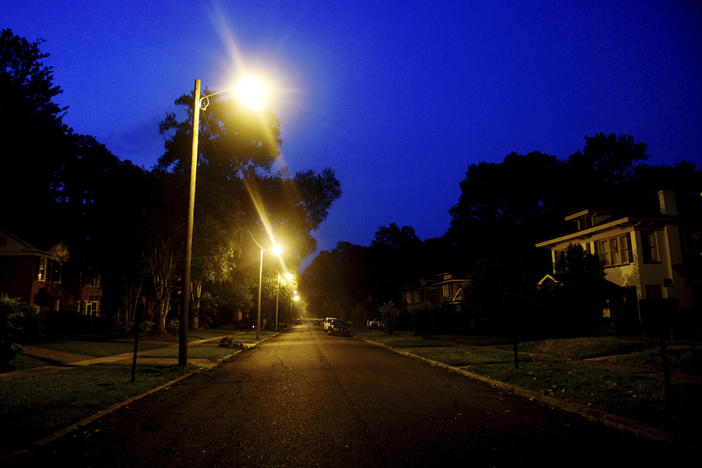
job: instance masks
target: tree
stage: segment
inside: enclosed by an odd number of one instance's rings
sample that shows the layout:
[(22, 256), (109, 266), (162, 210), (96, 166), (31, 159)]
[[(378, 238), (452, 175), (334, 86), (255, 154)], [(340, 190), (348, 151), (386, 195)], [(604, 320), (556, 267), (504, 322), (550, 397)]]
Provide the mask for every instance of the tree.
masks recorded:
[(602, 312), (604, 306), (606, 282), (604, 269), (598, 257), (586, 252), (580, 245), (569, 245), (565, 252), (561, 252), (556, 262), (555, 277), (561, 283), (561, 287), (554, 289), (558, 299), (556, 302), (560, 310), (560, 329), (566, 333), (573, 335), (599, 335)]
[[(222, 291), (236, 279), (238, 286), (257, 284), (258, 270), (249, 267), (254, 263), (258, 264), (258, 248), (251, 238), (252, 234), (263, 242), (271, 231), (278, 241), (285, 244), (285, 262), (294, 268), (308, 255), (316, 249), (316, 243), (311, 234), (326, 217), (330, 206), (341, 194), (339, 183), (331, 169), (325, 169), (319, 174), (312, 171), (299, 172), (292, 178), (285, 169), (273, 174), (273, 165), (279, 154), (280, 132), (278, 119), (270, 111), (254, 117), (231, 100), (221, 100), (219, 96), (212, 96), (201, 114), (203, 123), (199, 134), (197, 189), (193, 243), (193, 325), (197, 327), (198, 299), (207, 291)], [(189, 165), (192, 136), (192, 95), (183, 95), (175, 103), (185, 108), (188, 116), (180, 122), (174, 113), (168, 114), (161, 124), (161, 132), (167, 136), (164, 153), (158, 161), (158, 170), (181, 177), (184, 184)], [(237, 287), (238, 294), (224, 294), (220, 297), (241, 302), (229, 305), (234, 309), (248, 307), (250, 302), (245, 296), (246, 287)]]
[(344, 319), (350, 319), (357, 323), (364, 321), (367, 317), (370, 289), (369, 279), (368, 248), (347, 242), (339, 242), (332, 251), (322, 251), (310, 264), (301, 276), (300, 287), (303, 295), (306, 299), (311, 311), (321, 316), (333, 316)]
[[(72, 131), (61, 121), (66, 109), (55, 103), (54, 98), (63, 91), (53, 83), (52, 69), (41, 62), (50, 54), (40, 52), (41, 40), (31, 42), (12, 33), (11, 29), (2, 29), (0, 33), (0, 137), (3, 142), (2, 170), (0, 174), (0, 198), (2, 205), (3, 223), (23, 238), (35, 240), (47, 225), (55, 225), (58, 218), (53, 208), (56, 195), (61, 192), (61, 182), (56, 173), (71, 153), (72, 145)], [(21, 189), (22, 197), (16, 196)]]
[(9, 298), (5, 295), (0, 295), (0, 369), (6, 369), (11, 361), (22, 349), (22, 345), (27, 339), (39, 337), (39, 330), (38, 312), (24, 301)]
[(413, 227), (409, 226), (398, 227), (393, 221), (388, 227), (383, 226), (379, 227), (371, 243), (369, 251), (369, 270), (371, 274), (372, 294), (374, 303), (378, 304), (394, 299), (404, 286), (416, 282), (423, 273), (423, 265), (418, 261), (422, 255), (422, 242), (417, 235)]

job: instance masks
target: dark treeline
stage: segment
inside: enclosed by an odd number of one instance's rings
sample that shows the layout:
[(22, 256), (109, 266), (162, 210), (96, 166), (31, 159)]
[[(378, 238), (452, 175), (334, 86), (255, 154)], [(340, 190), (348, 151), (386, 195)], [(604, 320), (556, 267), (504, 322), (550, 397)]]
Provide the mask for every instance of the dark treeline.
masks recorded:
[[(691, 251), (700, 252), (700, 227), (702, 223), (702, 172), (691, 163), (683, 161), (672, 166), (650, 164), (646, 145), (630, 136), (600, 133), (586, 138), (583, 150), (562, 159), (536, 151), (525, 155), (510, 153), (499, 163), (471, 163), (460, 185), (461, 197), (450, 210), (452, 219), (449, 229), (442, 237), (421, 241), (410, 226), (381, 226), (368, 247), (341, 242), (331, 251), (321, 253), (305, 271), (302, 281), (303, 291), (314, 311), (359, 321), (378, 314), (390, 300), (399, 307), (403, 287), (419, 283), (420, 279), (433, 280), (442, 272), (450, 272), (471, 280), (460, 315), (451, 314), (451, 328), (482, 322), (486, 331), (506, 333), (517, 315), (545, 313), (539, 296), (536, 286), (540, 278), (552, 271), (550, 251), (534, 247), (536, 243), (572, 232), (573, 228), (564, 221), (564, 216), (589, 208), (621, 209), (629, 215), (655, 215), (658, 209), (658, 190), (675, 189), (680, 214), (696, 232), (697, 245)], [(580, 265), (581, 275), (562, 275), (570, 301), (583, 302), (588, 290), (582, 284), (603, 279), (602, 267), (587, 266), (590, 259), (577, 259), (577, 252), (568, 258)], [(700, 279), (700, 254), (685, 259), (684, 267), (691, 282)], [(543, 322), (530, 320), (534, 328)], [(405, 325), (412, 326), (411, 317)], [(596, 295), (591, 287), (589, 295)]]
[[(165, 332), (167, 316), (177, 317), (182, 288), (188, 187), (192, 134), (192, 94), (183, 95), (174, 102), (185, 111), (165, 116), (159, 128), (165, 139), (165, 149), (154, 168), (147, 170), (128, 161), (121, 161), (94, 138), (77, 133), (62, 121), (67, 109), (59, 107), (54, 99), (62, 90), (53, 83), (52, 70), (41, 61), (49, 55), (40, 50), (41, 41), (30, 42), (5, 29), (0, 34), (0, 133), (3, 141), (0, 198), (2, 205), (0, 226), (43, 250), (63, 241), (71, 254), (64, 275), (89, 269), (101, 272), (103, 291), (102, 313), (114, 316), (119, 311), (132, 320), (140, 296), (148, 297), (160, 332)], [(253, 307), (258, 278), (259, 249), (254, 240), (268, 247), (271, 243), (261, 220), (264, 216), (277, 241), (285, 246), (283, 261), (293, 272), (302, 260), (317, 249), (312, 233), (326, 217), (330, 206), (341, 194), (340, 185), (331, 169), (290, 173), (273, 169), (281, 143), (279, 122), (271, 112), (253, 117), (233, 101), (211, 98), (201, 119), (193, 252), (193, 325), (197, 327), (198, 312), (210, 310), (209, 321), (217, 311), (221, 320), (234, 321), (238, 311), (249, 312)], [(277, 259), (266, 257), (266, 284), (271, 284), (282, 269)], [(264, 300), (275, 294), (267, 287)]]

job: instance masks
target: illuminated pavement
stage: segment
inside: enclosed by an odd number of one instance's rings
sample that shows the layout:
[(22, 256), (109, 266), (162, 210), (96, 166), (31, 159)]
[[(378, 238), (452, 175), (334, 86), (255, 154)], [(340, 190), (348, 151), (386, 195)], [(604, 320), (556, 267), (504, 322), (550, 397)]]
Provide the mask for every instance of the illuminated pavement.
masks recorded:
[(240, 355), (224, 366), (187, 378), (172, 387), (143, 398), (43, 448), (41, 452), (17, 459), (18, 464), (56, 463), (77, 466), (523, 466), (632, 466), (676, 465), (686, 454), (670, 447), (611, 430), (494, 389), (483, 384), (352, 338), (326, 336), (317, 328), (301, 326)]

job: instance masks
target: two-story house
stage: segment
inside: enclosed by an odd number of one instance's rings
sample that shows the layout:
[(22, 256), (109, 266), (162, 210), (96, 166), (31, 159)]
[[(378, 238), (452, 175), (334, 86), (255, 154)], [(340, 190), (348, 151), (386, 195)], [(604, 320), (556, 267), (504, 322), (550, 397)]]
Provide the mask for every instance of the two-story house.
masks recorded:
[(575, 222), (578, 230), (570, 234), (538, 243), (536, 247), (550, 248), (554, 268), (559, 255), (571, 244), (581, 245), (585, 251), (598, 256), (604, 266), (607, 280), (621, 287), (628, 288), (638, 300), (660, 298), (676, 299), (678, 309), (691, 310), (693, 306), (692, 289), (678, 271), (684, 257), (685, 243), (673, 191), (661, 190), (659, 194), (660, 215), (651, 216), (629, 216), (617, 211), (597, 209), (588, 209), (566, 216), (565, 220)]
[(70, 310), (86, 315), (100, 317), (102, 294), (101, 275), (95, 270), (77, 270), (72, 276), (66, 267), (69, 260), (69, 253), (64, 243), (60, 242), (47, 250), (37, 248), (7, 230), (0, 229), (0, 294), (21, 298), (44, 314), (57, 311)]
[(447, 302), (459, 308), (463, 300), (464, 294), (464, 289), (468, 284), (470, 280), (463, 278), (455, 278), (451, 273), (443, 273), (438, 276), (438, 281), (430, 282), (422, 279), (418, 285), (405, 288), (403, 292), (403, 302), (405, 306), (420, 305), (425, 304), (434, 305), (438, 305), (443, 302)]

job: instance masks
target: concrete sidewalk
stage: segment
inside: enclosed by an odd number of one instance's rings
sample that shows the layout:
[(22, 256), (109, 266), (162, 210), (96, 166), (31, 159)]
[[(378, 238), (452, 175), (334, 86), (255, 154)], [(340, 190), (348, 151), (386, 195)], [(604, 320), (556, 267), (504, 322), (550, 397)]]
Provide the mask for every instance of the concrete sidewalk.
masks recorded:
[[(20, 353), (55, 363), (33, 368), (0, 373), (0, 380), (5, 380), (62, 371), (80, 366), (114, 362), (127, 364), (133, 361), (133, 352), (99, 357), (80, 354), (69, 353), (33, 345), (25, 345)], [(137, 364), (178, 364), (178, 359), (166, 357), (151, 358), (143, 356), (156, 350), (177, 347), (178, 343), (167, 343), (163, 346), (137, 352)], [(198, 367), (205, 368), (215, 367), (222, 359), (214, 360), (203, 358), (189, 358), (188, 362)], [(210, 342), (217, 342), (227, 335), (214, 337), (188, 342), (188, 347), (200, 345)], [(232, 355), (240, 350), (232, 349)]]

